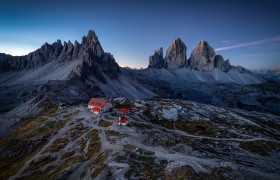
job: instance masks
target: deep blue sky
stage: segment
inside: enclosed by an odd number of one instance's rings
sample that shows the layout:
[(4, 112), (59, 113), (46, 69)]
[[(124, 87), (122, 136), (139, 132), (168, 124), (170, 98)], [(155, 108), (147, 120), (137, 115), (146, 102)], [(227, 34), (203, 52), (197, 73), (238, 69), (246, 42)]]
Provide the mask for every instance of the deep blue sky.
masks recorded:
[(200, 40), (205, 39), (213, 48), (218, 49), (217, 54), (221, 54), (226, 59), (230, 59), (231, 64), (240, 65), (250, 69), (270, 68), (280, 63), (280, 25), (279, 21), (280, 13), (280, 2), (276, 0), (226, 0), (222, 1), (216, 0), (196, 0), (192, 1), (172, 0), (147, 1), (143, 0), (94, 0), (90, 1), (82, 0), (46, 0), (42, 1), (38, 0), (0, 0), (0, 52), (9, 53), (13, 55), (21, 55), (26, 54), (40, 47), (45, 42), (52, 43), (58, 39), (65, 41), (81, 40), (82, 36), (87, 34), (89, 29), (94, 29), (105, 51), (113, 54), (116, 60), (121, 66), (140, 67), (147, 67), (149, 56), (157, 49), (162, 46), (165, 52), (168, 47), (176, 37), (180, 37), (186, 44), (188, 57)]

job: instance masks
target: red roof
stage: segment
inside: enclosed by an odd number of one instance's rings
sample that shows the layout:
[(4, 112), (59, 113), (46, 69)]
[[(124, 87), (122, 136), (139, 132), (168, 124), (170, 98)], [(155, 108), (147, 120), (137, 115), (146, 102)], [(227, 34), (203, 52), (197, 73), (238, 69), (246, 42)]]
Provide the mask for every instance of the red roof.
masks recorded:
[(106, 103), (107, 101), (103, 99), (95, 98), (91, 98), (91, 99), (88, 103), (88, 105), (98, 107), (102, 108), (100, 107), (103, 107)]
[(120, 112), (121, 111), (125, 113), (129, 113), (130, 111), (130, 109), (126, 108), (120, 108)]
[(122, 118), (118, 121), (121, 123), (126, 123), (127, 119), (126, 117), (120, 117)]
[(95, 107), (91, 109), (93, 112), (98, 112), (102, 109), (99, 107)]

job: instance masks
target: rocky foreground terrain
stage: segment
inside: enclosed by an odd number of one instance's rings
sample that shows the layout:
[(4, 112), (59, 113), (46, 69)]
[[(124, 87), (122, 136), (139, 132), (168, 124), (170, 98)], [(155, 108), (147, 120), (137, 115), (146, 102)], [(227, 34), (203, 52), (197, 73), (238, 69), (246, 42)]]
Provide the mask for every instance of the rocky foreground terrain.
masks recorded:
[[(174, 99), (162, 99), (146, 101), (142, 100), (117, 98), (112, 100), (115, 108), (111, 112), (107, 112), (99, 116), (91, 113), (87, 108), (86, 103), (69, 106), (61, 110), (54, 106), (50, 106), (38, 116), (23, 118), (14, 125), (7, 134), (0, 138), (0, 179), (89, 179), (93, 178), (100, 179), (227, 179), (278, 179), (280, 170), (280, 117), (275, 115), (243, 111), (238, 109), (222, 108), (190, 101)], [(132, 112), (127, 115), (130, 123), (126, 126), (119, 126), (116, 121), (121, 112), (117, 111), (119, 107), (129, 107)]]

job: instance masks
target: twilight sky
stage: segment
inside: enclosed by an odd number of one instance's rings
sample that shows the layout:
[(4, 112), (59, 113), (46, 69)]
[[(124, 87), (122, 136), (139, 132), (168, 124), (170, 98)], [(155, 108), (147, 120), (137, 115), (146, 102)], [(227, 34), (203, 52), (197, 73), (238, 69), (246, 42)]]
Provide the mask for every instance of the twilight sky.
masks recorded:
[(10, 0), (0, 0), (0, 52), (16, 55), (24, 55), (39, 48), (44, 42), (52, 43), (59, 39), (63, 41), (74, 40), (81, 42), (82, 36), (87, 34), (90, 29), (95, 31), (104, 50), (113, 54), (119, 65), (133, 67), (147, 67), (149, 57), (157, 49), (162, 46), (165, 52), (170, 44), (176, 37), (180, 37), (187, 46), (187, 58), (200, 40), (204, 39), (215, 49), (217, 54), (221, 54), (226, 59), (230, 59), (231, 64), (243, 66), (250, 69), (270, 68), (280, 63), (280, 25), (279, 21), (280, 13), (280, 1), (276, 0), (196, 0), (192, 1), (174, 0), (90, 0)]

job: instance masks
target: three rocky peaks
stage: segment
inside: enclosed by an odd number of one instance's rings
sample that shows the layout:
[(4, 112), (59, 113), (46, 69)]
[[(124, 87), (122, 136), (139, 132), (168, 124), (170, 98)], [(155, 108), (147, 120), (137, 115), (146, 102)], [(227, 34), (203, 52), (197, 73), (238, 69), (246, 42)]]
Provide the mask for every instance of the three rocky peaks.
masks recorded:
[(240, 71), (245, 70), (244, 68), (231, 66), (228, 59), (225, 61), (221, 55), (216, 55), (215, 51), (206, 41), (202, 40), (199, 43), (191, 53), (188, 60), (186, 55), (187, 49), (186, 45), (182, 42), (180, 38), (176, 38), (172, 43), (168, 49), (167, 49), (165, 57), (163, 57), (163, 50), (162, 46), (158, 51), (155, 51), (153, 55), (149, 57), (149, 64), (148, 68), (154, 68), (158, 69), (163, 68), (169, 69), (186, 68), (194, 69), (200, 71), (209, 71), (217, 68), (227, 73), (231, 68), (236, 68)]

